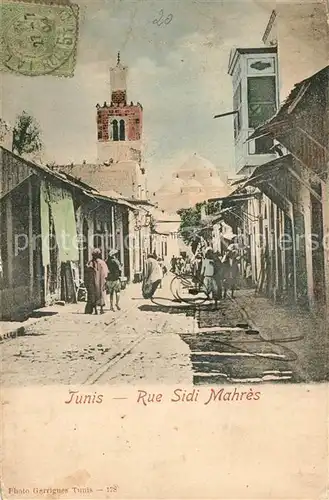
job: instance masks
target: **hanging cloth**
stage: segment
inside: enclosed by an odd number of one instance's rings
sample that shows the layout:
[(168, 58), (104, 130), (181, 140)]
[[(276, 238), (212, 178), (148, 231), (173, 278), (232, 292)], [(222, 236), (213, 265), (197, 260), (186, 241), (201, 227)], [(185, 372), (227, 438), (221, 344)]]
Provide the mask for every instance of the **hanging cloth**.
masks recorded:
[(50, 209), (49, 202), (50, 204), (46, 183), (42, 179), (40, 189), (40, 206), (41, 228), (42, 252), (42, 262), (45, 267), (50, 264), (49, 241), (50, 226), (49, 225), (49, 207)]
[(54, 224), (57, 244), (59, 249), (59, 259), (61, 262), (74, 261), (79, 261), (79, 256), (78, 243), (76, 222), (73, 201), (71, 193), (65, 189), (56, 186), (50, 185), (49, 189), (50, 203)]

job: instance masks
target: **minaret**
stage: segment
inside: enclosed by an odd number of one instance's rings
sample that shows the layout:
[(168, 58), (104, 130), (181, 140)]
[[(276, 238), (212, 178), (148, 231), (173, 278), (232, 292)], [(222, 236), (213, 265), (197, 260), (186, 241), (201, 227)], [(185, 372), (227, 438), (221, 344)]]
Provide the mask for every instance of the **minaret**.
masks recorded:
[(111, 102), (113, 103), (122, 104), (126, 103), (127, 93), (127, 68), (121, 64), (120, 57), (120, 52), (118, 52), (117, 59), (117, 63), (115, 67), (110, 67), (110, 74), (111, 96)]
[(145, 196), (146, 190), (146, 179), (145, 170), (142, 165), (142, 127), (143, 109), (140, 103), (128, 102), (127, 89), (127, 80), (128, 68), (121, 63), (120, 53), (118, 53), (116, 65), (110, 68), (110, 81), (111, 87), (110, 92), (111, 98), (110, 103), (106, 102), (102, 105), (97, 104), (97, 163), (105, 168), (104, 173), (104, 184), (110, 184), (112, 189), (129, 197), (141, 198)]
[(127, 78), (128, 68), (121, 64), (120, 53), (118, 53), (116, 66), (110, 68), (111, 99), (110, 104), (105, 101), (102, 107), (97, 103), (98, 156), (98, 162), (102, 163), (110, 161), (114, 163), (121, 161), (136, 161), (141, 165), (142, 116), (144, 112), (140, 103), (135, 104), (131, 102), (127, 105)]

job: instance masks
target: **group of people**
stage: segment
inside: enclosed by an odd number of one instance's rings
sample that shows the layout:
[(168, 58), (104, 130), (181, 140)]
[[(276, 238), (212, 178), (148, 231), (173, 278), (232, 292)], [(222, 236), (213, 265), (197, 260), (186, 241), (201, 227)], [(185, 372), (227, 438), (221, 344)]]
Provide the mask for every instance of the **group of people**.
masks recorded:
[(215, 301), (216, 307), (219, 299), (226, 298), (229, 290), (233, 299), (237, 284), (239, 273), (239, 261), (240, 259), (238, 250), (235, 244), (230, 244), (223, 254), (214, 251), (209, 246), (203, 253), (199, 252), (192, 259), (187, 256), (173, 257), (171, 261), (171, 270), (174, 274), (193, 275), (195, 283), (197, 284), (198, 288), (203, 290)]
[[(229, 290), (233, 299), (236, 288), (239, 272), (239, 254), (234, 245), (230, 245), (224, 253), (215, 252), (211, 248), (207, 248), (203, 254), (197, 253), (193, 259), (180, 257), (171, 259), (171, 271), (175, 274), (192, 274), (198, 287), (206, 291), (207, 295), (214, 300), (216, 308), (221, 298), (226, 298)], [(120, 299), (122, 266), (119, 259), (119, 251), (115, 249), (111, 250), (106, 261), (102, 259), (101, 249), (96, 248), (92, 252), (92, 258), (87, 264), (85, 271), (85, 284), (87, 292), (87, 301), (85, 309), (86, 314), (98, 314), (98, 308), (103, 315), (106, 302), (106, 295), (109, 294), (110, 302), (110, 310), (114, 312), (114, 297), (116, 309), (120, 311)], [(156, 291), (160, 287), (167, 270), (162, 259), (151, 253), (147, 256), (142, 287), (143, 298), (152, 298)]]
[[(119, 259), (119, 251), (115, 249), (111, 250), (106, 261), (102, 259), (102, 253), (100, 249), (96, 248), (92, 252), (92, 258), (87, 264), (85, 270), (85, 278), (84, 282), (87, 292), (87, 299), (85, 309), (85, 314), (98, 314), (98, 307), (100, 314), (103, 314), (106, 303), (106, 297), (109, 293), (110, 303), (110, 310), (115, 312), (114, 305), (114, 297), (116, 309), (120, 311), (120, 296), (121, 286), (122, 265)], [(146, 298), (152, 298), (157, 288), (161, 286), (162, 280), (167, 271), (167, 269), (162, 259), (153, 254), (149, 254), (146, 261), (143, 282), (143, 296)]]
[(195, 275), (198, 282), (203, 284), (203, 286), (206, 292), (215, 302), (216, 307), (219, 300), (226, 298), (229, 290), (233, 299), (236, 288), (239, 274), (239, 254), (235, 249), (228, 247), (227, 251), (222, 254), (215, 252), (210, 248), (207, 249), (203, 259), (201, 256), (197, 256), (194, 268)]
[(118, 258), (119, 254), (118, 250), (114, 249), (109, 252), (108, 258), (105, 262), (102, 258), (102, 253), (100, 249), (97, 248), (92, 251), (92, 258), (87, 264), (85, 271), (85, 281), (84, 281), (87, 291), (87, 300), (85, 308), (85, 314), (98, 314), (98, 306), (100, 309), (100, 314), (104, 314), (104, 309), (106, 302), (106, 295), (109, 294), (110, 300), (110, 310), (115, 312), (114, 305), (114, 295), (115, 297), (115, 303), (117, 310), (120, 310), (120, 306), (121, 276), (122, 266)]
[(181, 256), (177, 257), (173, 256), (171, 260), (171, 271), (175, 274), (189, 274), (192, 270), (192, 263), (191, 259), (187, 256), (179, 255)]

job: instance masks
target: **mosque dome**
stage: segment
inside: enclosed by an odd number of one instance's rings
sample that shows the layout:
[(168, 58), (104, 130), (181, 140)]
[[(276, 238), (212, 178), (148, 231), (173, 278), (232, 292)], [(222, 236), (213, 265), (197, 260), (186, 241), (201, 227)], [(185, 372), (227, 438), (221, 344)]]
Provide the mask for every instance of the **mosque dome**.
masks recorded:
[(168, 194), (179, 194), (185, 183), (183, 179), (180, 179), (177, 175), (175, 178), (170, 181), (166, 183), (159, 189), (157, 193), (161, 195)]
[(200, 193), (204, 191), (202, 184), (193, 178), (191, 178), (184, 182), (184, 184), (182, 187), (182, 192), (200, 192)]
[(211, 198), (224, 197), (229, 194), (230, 188), (226, 182), (221, 179), (215, 166), (209, 161), (194, 153), (180, 168), (175, 170), (170, 181), (164, 184), (155, 194), (160, 207), (169, 210), (176, 210), (180, 208), (187, 208)]
[(204, 177), (208, 177), (212, 172), (213, 176), (217, 174), (216, 167), (208, 160), (200, 156), (195, 153), (185, 161), (183, 165), (176, 171), (176, 175), (185, 179), (187, 178), (194, 177), (198, 179), (203, 179)]
[(223, 197), (228, 195), (230, 191), (228, 184), (223, 181), (218, 175), (214, 176), (211, 175), (204, 179), (204, 180), (202, 184), (211, 198), (211, 196)]

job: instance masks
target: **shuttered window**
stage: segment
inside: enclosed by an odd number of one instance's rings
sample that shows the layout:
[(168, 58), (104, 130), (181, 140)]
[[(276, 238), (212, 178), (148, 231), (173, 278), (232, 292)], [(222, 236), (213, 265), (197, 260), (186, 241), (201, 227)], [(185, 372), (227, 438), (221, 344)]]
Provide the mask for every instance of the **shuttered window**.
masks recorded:
[(261, 77), (248, 77), (248, 122), (249, 128), (255, 128), (264, 123), (276, 113), (276, 89), (275, 76), (263, 76)]

